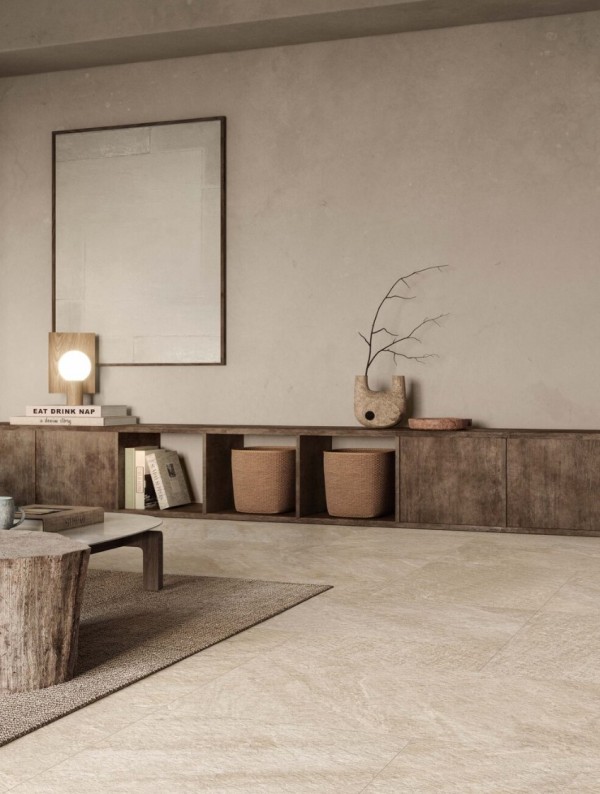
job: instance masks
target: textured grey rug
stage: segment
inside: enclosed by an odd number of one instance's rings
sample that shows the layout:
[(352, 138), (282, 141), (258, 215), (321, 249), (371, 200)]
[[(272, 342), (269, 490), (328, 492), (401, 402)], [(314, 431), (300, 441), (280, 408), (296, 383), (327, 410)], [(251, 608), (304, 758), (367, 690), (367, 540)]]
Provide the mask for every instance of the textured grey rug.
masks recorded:
[(0, 746), (40, 727), (258, 623), (327, 590), (328, 586), (210, 577), (166, 575), (164, 589), (159, 592), (143, 591), (140, 574), (94, 570), (89, 570), (86, 585), (80, 631), (78, 669), (72, 681), (32, 692), (0, 695)]

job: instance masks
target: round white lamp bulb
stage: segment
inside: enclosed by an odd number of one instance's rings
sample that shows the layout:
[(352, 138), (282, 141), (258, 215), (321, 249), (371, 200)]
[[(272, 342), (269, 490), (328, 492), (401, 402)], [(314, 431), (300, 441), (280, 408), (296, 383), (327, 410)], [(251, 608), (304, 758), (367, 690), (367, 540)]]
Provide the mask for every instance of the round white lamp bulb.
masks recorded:
[(92, 366), (90, 358), (83, 352), (76, 350), (72, 350), (63, 354), (58, 361), (58, 369), (59, 373), (64, 380), (69, 381), (81, 382), (85, 380), (91, 372)]

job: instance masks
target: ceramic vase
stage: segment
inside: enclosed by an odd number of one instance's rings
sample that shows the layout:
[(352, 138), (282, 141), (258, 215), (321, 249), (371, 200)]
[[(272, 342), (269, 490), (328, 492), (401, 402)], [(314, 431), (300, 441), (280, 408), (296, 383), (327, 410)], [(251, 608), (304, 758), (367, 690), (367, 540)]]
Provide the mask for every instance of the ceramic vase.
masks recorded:
[(389, 390), (377, 391), (369, 390), (367, 376), (362, 375), (355, 378), (354, 402), (355, 417), (363, 425), (367, 427), (383, 428), (393, 427), (399, 424), (407, 409), (405, 382), (404, 376), (392, 376), (392, 384)]

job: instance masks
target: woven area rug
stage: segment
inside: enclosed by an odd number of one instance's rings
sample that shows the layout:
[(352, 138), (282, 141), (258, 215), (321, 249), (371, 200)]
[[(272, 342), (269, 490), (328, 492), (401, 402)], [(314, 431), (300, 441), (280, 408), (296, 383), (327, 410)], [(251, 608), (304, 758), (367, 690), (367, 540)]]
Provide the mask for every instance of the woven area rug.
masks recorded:
[(95, 570), (88, 570), (80, 629), (78, 665), (75, 677), (68, 682), (32, 692), (0, 695), (0, 746), (42, 726), (288, 609), (331, 588), (327, 586), (212, 577), (166, 575), (164, 589), (158, 592), (143, 591), (141, 574)]

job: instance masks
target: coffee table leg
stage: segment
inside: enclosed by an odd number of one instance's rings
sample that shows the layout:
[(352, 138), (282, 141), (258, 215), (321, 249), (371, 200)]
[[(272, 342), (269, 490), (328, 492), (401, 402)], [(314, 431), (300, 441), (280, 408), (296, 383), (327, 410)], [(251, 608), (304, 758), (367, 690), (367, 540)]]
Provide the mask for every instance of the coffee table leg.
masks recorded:
[(145, 590), (157, 591), (163, 588), (163, 536), (161, 531), (149, 530), (139, 537), (126, 545), (133, 546), (141, 548), (143, 555), (143, 582)]

